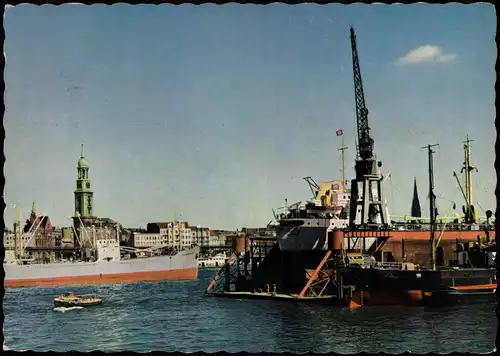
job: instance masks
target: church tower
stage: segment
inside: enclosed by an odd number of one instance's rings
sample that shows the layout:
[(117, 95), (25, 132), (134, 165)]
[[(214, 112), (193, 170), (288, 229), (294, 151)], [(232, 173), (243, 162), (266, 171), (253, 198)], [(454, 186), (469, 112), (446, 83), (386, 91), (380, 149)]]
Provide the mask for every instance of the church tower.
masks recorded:
[(411, 208), (411, 216), (414, 217), (421, 218), (422, 216), (418, 193), (417, 190), (416, 176), (414, 179), (414, 183), (413, 198)]
[(92, 216), (93, 194), (90, 183), (89, 174), (89, 167), (88, 162), (84, 156), (83, 148), (83, 144), (81, 144), (81, 156), (77, 164), (77, 174), (76, 189), (74, 193), (75, 211), (75, 217), (88, 217)]

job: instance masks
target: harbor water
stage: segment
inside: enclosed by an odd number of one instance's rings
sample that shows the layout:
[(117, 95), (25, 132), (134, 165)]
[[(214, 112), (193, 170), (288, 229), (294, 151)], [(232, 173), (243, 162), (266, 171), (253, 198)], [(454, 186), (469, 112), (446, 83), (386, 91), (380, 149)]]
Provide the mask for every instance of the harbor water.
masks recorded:
[[(342, 353), (381, 352), (397, 353), (407, 351), (420, 353), (433, 352), (489, 352), (493, 350), (497, 329), (495, 305), (479, 305), (441, 309), (391, 307), (387, 308), (361, 308), (353, 310), (332, 306), (299, 304), (285, 301), (245, 300), (205, 297), (203, 293), (215, 271), (200, 269), (198, 281), (146, 283), (92, 286), (23, 288), (6, 290), (4, 301), (5, 321), (4, 325), (5, 345), (14, 350), (57, 351), (90, 351), (94, 350), (111, 351), (126, 350), (144, 352), (153, 350), (191, 352), (199, 351), (298, 352), (338, 352)], [(54, 308), (52, 300), (55, 296), (68, 291), (79, 293), (96, 293), (105, 300), (101, 306), (78, 309)]]

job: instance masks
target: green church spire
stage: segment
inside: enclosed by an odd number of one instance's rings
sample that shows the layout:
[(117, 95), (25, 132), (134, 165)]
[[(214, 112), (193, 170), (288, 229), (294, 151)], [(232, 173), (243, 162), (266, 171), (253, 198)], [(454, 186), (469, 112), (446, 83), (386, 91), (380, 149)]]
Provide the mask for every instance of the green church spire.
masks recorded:
[(37, 201), (33, 200), (32, 205), (32, 211), (36, 216), (38, 212), (37, 211), (36, 206), (36, 202)]
[(89, 167), (88, 162), (84, 156), (83, 145), (81, 143), (81, 149), (80, 158), (77, 164), (77, 174), (76, 189), (74, 193), (75, 205), (74, 204), (75, 212), (75, 216), (85, 217), (92, 216), (93, 193), (91, 189), (89, 174)]
[(81, 155), (79, 161), (78, 159), (78, 163), (77, 167), (80, 168), (88, 168), (88, 162), (84, 156), (83, 145), (82, 143), (81, 145)]

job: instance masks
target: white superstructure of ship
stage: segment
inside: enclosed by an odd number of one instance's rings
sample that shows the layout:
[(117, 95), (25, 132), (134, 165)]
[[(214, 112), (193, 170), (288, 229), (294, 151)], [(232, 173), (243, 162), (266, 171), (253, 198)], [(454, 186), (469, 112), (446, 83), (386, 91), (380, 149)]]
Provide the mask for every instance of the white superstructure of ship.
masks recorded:
[(214, 256), (211, 257), (201, 258), (198, 260), (198, 264), (199, 268), (218, 268), (223, 266), (229, 258), (230, 257), (226, 254), (228, 253), (219, 253)]
[(339, 180), (335, 181), (323, 182), (318, 185), (308, 176), (306, 180), (315, 194), (313, 199), (304, 203), (300, 202), (289, 205), (285, 202), (285, 206), (274, 212), (274, 216), (277, 223), (275, 226), (279, 247), (283, 251), (323, 250), (327, 249), (328, 232), (338, 229), (343, 229), (348, 227), (348, 221), (350, 193), (347, 182)]

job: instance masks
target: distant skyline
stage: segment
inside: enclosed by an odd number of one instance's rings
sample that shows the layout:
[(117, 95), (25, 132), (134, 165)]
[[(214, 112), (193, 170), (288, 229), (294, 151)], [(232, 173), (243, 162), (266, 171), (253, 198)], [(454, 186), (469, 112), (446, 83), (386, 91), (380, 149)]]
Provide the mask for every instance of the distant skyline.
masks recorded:
[(288, 4), (254, 5), (101, 5), (83, 6), (75, 4), (37, 6), (26, 4), (5, 9), (5, 126), (6, 226), (11, 228), (16, 215), (12, 203), (19, 202), (25, 220), (35, 199), (39, 212), (48, 214), (55, 225), (68, 225), (73, 211), (73, 193), (76, 187), (76, 165), (83, 142), (94, 194), (93, 210), (96, 216), (109, 217), (128, 227), (145, 227), (148, 222), (172, 220), (175, 209), (178, 217), (193, 224), (223, 229), (264, 226), (272, 219), (272, 209), (283, 206), (285, 196), (289, 203), (312, 198), (304, 177), (311, 176), (317, 181), (340, 179), (340, 140), (334, 132), (343, 128), (346, 145), (346, 178), (353, 177), (356, 125), (349, 27), (355, 27), (369, 121), (378, 159), (383, 160), (383, 173), (392, 172), (384, 185), (391, 215), (410, 215), (415, 176), (424, 216), (428, 216), (427, 154), (422, 146), (439, 143), (435, 157), (435, 187), (439, 212), (446, 216), (452, 199), (459, 213), (464, 202), (452, 171), (460, 172), (464, 156), (463, 145), (467, 133), (472, 140), (472, 158), (479, 171), (473, 174), (474, 199), (483, 209), (495, 210), (494, 131), (495, 108), (496, 14), (493, 6), (485, 3), (466, 5), (453, 3), (444, 5)]

